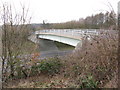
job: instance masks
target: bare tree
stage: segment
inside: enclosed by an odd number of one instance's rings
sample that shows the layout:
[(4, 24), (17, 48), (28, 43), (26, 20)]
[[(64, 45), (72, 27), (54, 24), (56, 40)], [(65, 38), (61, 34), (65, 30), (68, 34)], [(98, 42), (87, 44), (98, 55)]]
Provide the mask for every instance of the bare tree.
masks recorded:
[(18, 55), (22, 54), (22, 50), (21, 49), (23, 46), (25, 42), (26, 41), (29, 34), (28, 28), (27, 25), (30, 21), (31, 18), (30, 17), (27, 21), (28, 12), (28, 8), (26, 11), (25, 6), (20, 5), (22, 6), (21, 14), (16, 14), (18, 13), (13, 14), (13, 10), (12, 6), (7, 4), (3, 4), (3, 11), (1, 15), (1, 18), (3, 22), (2, 29), (3, 35), (2, 40), (3, 44), (2, 61), (2, 66), (3, 82), (5, 79), (6, 72), (10, 71), (10, 76), (13, 77), (15, 73), (15, 62), (16, 64), (18, 60), (19, 61)]

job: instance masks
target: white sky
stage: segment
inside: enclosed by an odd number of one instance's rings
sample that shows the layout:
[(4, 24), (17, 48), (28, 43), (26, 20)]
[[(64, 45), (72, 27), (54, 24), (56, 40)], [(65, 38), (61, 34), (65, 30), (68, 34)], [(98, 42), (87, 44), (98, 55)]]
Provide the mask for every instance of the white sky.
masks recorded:
[(32, 20), (31, 23), (42, 23), (43, 20), (47, 20), (45, 21), (49, 23), (64, 22), (72, 20), (79, 20), (79, 18), (84, 18), (88, 16), (92, 16), (90, 15), (95, 14), (101, 11), (103, 11), (110, 10), (108, 6), (109, 6), (109, 3), (107, 2), (110, 2), (116, 13), (117, 11), (117, 5), (118, 1), (120, 1), (120, 0), (1, 0), (3, 2), (8, 2), (15, 6), (18, 12), (20, 9), (20, 3), (24, 4), (27, 7), (29, 7), (29, 15), (32, 16)]

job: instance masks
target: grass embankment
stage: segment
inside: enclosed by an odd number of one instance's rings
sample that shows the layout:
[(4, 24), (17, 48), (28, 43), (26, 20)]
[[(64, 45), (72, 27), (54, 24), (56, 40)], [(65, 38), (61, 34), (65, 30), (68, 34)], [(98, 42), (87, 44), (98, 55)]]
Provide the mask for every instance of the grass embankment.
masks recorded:
[(83, 48), (79, 50), (78, 50), (74, 53), (73, 54), (60, 59), (58, 58), (53, 58), (36, 63), (34, 68), (34, 64), (32, 68), (25, 73), (28, 74), (34, 71), (34, 73), (35, 75), (28, 77), (25, 78), (27, 79), (21, 79), (13, 80), (8, 82), (7, 87), (18, 88), (61, 88), (116, 88), (118, 79), (117, 77), (118, 73), (117, 74), (118, 69), (117, 64), (118, 64), (117, 59), (117, 46), (118, 44), (116, 35), (108, 34), (108, 37), (104, 37), (104, 35), (98, 36), (100, 37), (95, 37), (91, 42), (87, 41), (88, 42), (83, 42)]
[(21, 49), (21, 54), (25, 54), (38, 53), (40, 52), (37, 46), (38, 45), (34, 43), (29, 40), (26, 40), (22, 46)]

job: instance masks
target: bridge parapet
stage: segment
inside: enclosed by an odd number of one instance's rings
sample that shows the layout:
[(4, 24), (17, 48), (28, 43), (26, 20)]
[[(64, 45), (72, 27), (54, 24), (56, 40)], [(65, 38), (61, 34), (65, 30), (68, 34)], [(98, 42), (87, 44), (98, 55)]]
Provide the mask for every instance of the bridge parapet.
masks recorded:
[(41, 33), (39, 32), (44, 33), (61, 33), (59, 32), (68, 33), (84, 33), (89, 34), (87, 33), (92, 34), (98, 34), (99, 31), (96, 29), (49, 29), (47, 30), (40, 30), (35, 32), (37, 33)]

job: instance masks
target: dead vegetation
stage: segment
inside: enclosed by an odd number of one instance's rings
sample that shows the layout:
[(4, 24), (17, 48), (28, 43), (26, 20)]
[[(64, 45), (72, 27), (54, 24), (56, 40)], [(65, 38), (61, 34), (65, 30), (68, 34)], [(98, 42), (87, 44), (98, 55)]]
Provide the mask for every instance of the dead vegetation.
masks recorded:
[[(73, 53), (75, 54), (66, 59), (66, 65), (67, 65), (65, 70), (68, 70), (65, 72), (69, 72), (70, 75), (77, 75), (71, 77), (76, 79), (76, 76), (79, 78), (82, 78), (82, 76), (91, 75), (98, 83), (97, 87), (103, 87), (114, 78), (117, 77), (117, 69), (118, 71), (117, 63), (118, 65), (117, 57), (118, 41), (118, 37), (117, 33), (115, 34), (107, 32), (105, 33), (102, 32), (99, 36), (94, 37), (91, 41), (88, 41), (83, 44), (83, 48), (77, 51), (77, 53)], [(114, 84), (112, 84), (114, 88), (117, 84), (117, 79)], [(72, 69), (72, 73), (71, 71)], [(77, 79), (76, 81), (78, 81)]]
[[(87, 38), (83, 41), (82, 48), (75, 50), (75, 52), (71, 55), (66, 56), (59, 60), (57, 59), (59, 58), (55, 58), (51, 60), (41, 61), (38, 67), (36, 61), (35, 57), (39, 55), (33, 55), (33, 57), (29, 63), (34, 65), (35, 66), (33, 70), (34, 71), (30, 71), (35, 75), (31, 75), (29, 72), (30, 76), (26, 71), (26, 69), (22, 70), (20, 64), (19, 64), (17, 68), (17, 70), (19, 70), (17, 74), (20, 78), (14, 78), (14, 74), (16, 69), (14, 70), (12, 66), (11, 68), (11, 74), (13, 74), (12, 80), (8, 77), (7, 81), (3, 85), (4, 88), (117, 88), (118, 76), (118, 63), (117, 59), (118, 41), (118, 35), (117, 31), (102, 31), (99, 36), (96, 36), (87, 41)], [(4, 6), (3, 22), (4, 20), (3, 30), (6, 31), (8, 30), (7, 27), (11, 30), (13, 31), (14, 30), (14, 26), (13, 22), (11, 18), (12, 17), (12, 13), (7, 12)], [(6, 57), (7, 53), (6, 49), (9, 48), (12, 50), (8, 51), (14, 50), (13, 47), (18, 47), (18, 42), (17, 42), (21, 37), (17, 39), (18, 38), (13, 38), (17, 43), (13, 42), (13, 46), (11, 49), (9, 45), (8, 46), (5, 44), (11, 44), (7, 42), (7, 40), (10, 36), (8, 37), (5, 32), (6, 39), (2, 41), (4, 41), (4, 56), (6, 61), (7, 55)], [(14, 56), (10, 55), (12, 56), (8, 56), (12, 59), (9, 60), (12, 64), (10, 65), (14, 66), (18, 64), (12, 63), (17, 60), (11, 58)], [(7, 20), (5, 19), (10, 19), (10, 23), (8, 26), (8, 22), (4, 22)], [(24, 21), (24, 16), (21, 16), (23, 20), (22, 20), (23, 25), (25, 24)], [(24, 41), (21, 40), (22, 45), (26, 41)], [(109, 23), (106, 23), (107, 27), (109, 27)], [(25, 77), (21, 77), (20, 75), (23, 75), (24, 73)], [(21, 50), (22, 49), (18, 48), (17, 52)], [(37, 73), (33, 73), (36, 70)], [(6, 17), (9, 16), (9, 13), (11, 17)], [(26, 38), (24, 37), (23, 36), (23, 40)], [(53, 74), (51, 76), (51, 73), (55, 73)], [(114, 24), (116, 25), (116, 21)], [(24, 29), (21, 30), (25, 31)], [(11, 35), (15, 36), (12, 34), (11, 34)], [(3, 62), (5, 62), (4, 59)], [(24, 12), (24, 7), (23, 10)], [(110, 20), (105, 20), (108, 21)], [(58, 69), (55, 68), (57, 67)]]
[[(59, 73), (54, 74), (54, 75), (42, 73), (42, 72), (36, 76), (28, 77), (27, 77), (26, 81), (25, 79), (21, 79), (10, 81), (9, 82), (5, 87), (20, 88), (117, 88), (118, 76), (118, 63), (117, 59), (118, 37), (117, 33), (113, 33), (105, 32), (107, 33), (100, 32), (102, 33), (98, 36), (95, 36), (95, 37), (90, 40), (92, 41), (87, 40), (83, 42), (83, 48), (80, 49), (76, 51), (71, 55), (69, 55), (63, 58), (58, 62), (62, 64), (62, 66), (59, 72)], [(50, 70), (51, 65), (49, 68), (48, 66), (49, 64), (52, 65), (52, 63), (46, 62), (46, 64), (40, 65), (44, 66), (44, 67), (38, 67), (44, 69), (45, 66), (45, 68)], [(15, 85), (10, 84), (15, 82), (17, 81), (17, 84)], [(57, 59), (56, 61), (58, 61)]]

